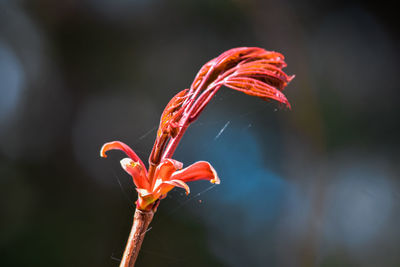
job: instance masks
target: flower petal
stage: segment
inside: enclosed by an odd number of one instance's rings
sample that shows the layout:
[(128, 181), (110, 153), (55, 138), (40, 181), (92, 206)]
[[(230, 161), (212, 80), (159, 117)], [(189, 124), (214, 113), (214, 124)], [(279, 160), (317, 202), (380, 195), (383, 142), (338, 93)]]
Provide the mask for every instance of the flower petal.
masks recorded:
[(184, 182), (187, 182), (199, 180), (210, 180), (211, 183), (219, 184), (220, 180), (215, 170), (208, 162), (204, 161), (199, 161), (187, 167), (186, 168), (175, 172), (171, 175), (170, 180), (180, 180)]
[(153, 189), (153, 193), (152, 193), (156, 199), (158, 199), (165, 198), (166, 194), (170, 191), (176, 186), (165, 182), (160, 182), (157, 187), (156, 186), (154, 191)]
[(158, 199), (167, 196), (165, 195), (175, 187), (179, 187), (184, 189), (186, 190), (186, 194), (189, 194), (190, 193), (190, 189), (188, 185), (184, 182), (180, 180), (167, 180), (169, 181), (164, 181), (160, 183), (158, 187), (157, 186), (153, 192), (154, 197)]
[[(171, 180), (163, 182), (163, 183), (160, 188), (162, 189), (160, 191), (161, 195), (165, 194), (173, 188), (169, 189), (169, 188), (170, 187), (164, 185), (168, 184), (166, 185), (172, 185), (174, 187), (178, 187), (182, 188), (186, 190), (186, 192), (187, 196), (190, 192), (190, 189), (188, 185), (184, 182), (180, 180)], [(170, 190), (166, 191), (164, 190), (168, 189)]]
[(125, 158), (120, 161), (122, 167), (126, 172), (132, 176), (134, 184), (135, 184), (136, 188), (141, 189), (149, 189), (149, 182), (146, 174), (144, 169), (143, 168), (140, 164), (140, 163), (134, 161), (130, 158)]
[(144, 197), (146, 197), (152, 194), (146, 189), (138, 188), (136, 188), (137, 193), (138, 191), (139, 196)]
[(126, 155), (130, 157), (133, 161), (137, 162), (142, 166), (145, 171), (145, 172), (147, 176), (147, 170), (145, 166), (141, 160), (136, 154), (129, 146), (122, 142), (118, 141), (112, 141), (114, 142), (109, 142), (104, 144), (101, 149), (100, 152), (100, 156), (103, 157), (107, 157), (106, 152), (110, 150), (116, 150), (114, 149), (120, 150), (126, 153)]
[(158, 198), (155, 198), (153, 194), (149, 194), (145, 196), (140, 196), (140, 194), (136, 203), (137, 204), (137, 208), (141, 210), (146, 210), (150, 204), (154, 203)]
[(181, 169), (183, 166), (184, 165), (180, 162), (172, 159), (166, 158), (167, 159), (163, 159), (161, 163), (157, 166), (155, 173), (156, 180), (160, 180), (162, 181), (169, 180), (170, 176), (177, 170)]

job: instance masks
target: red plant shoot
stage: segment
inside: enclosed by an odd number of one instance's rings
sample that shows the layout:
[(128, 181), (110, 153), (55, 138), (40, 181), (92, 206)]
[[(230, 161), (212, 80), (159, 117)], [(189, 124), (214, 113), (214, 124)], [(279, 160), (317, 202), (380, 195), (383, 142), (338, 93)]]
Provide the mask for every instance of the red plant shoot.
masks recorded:
[(201, 180), (208, 180), (217, 185), (220, 181), (215, 170), (208, 162), (202, 161), (197, 162), (183, 169), (183, 164), (178, 161), (171, 159), (183, 135), (190, 124), (196, 120), (218, 90), (223, 86), (266, 100), (273, 99), (285, 105), (290, 109), (290, 105), (284, 94), (281, 92), (294, 77), (286, 74), (282, 70), (286, 65), (282, 54), (255, 47), (239, 47), (227, 51), (206, 63), (199, 71), (189, 89), (182, 90), (171, 99), (162, 113), (156, 139), (149, 158), (149, 165), (148, 169), (131, 148), (122, 142), (116, 141), (104, 144), (100, 153), (101, 157), (106, 157), (106, 152), (113, 149), (123, 150), (129, 158), (121, 159), (121, 164), (125, 171), (132, 176), (138, 195), (138, 199), (136, 203), (137, 208), (134, 225), (120, 266), (133, 266), (142, 242), (144, 234), (159, 204), (160, 199), (164, 198), (169, 191), (176, 187), (185, 188), (187, 195), (190, 191), (186, 182)]

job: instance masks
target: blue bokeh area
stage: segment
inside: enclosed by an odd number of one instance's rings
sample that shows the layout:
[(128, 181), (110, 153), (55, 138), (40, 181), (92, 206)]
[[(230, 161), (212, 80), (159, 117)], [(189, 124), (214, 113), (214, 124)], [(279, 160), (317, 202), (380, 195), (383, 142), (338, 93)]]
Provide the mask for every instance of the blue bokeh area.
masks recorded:
[(287, 189), (287, 182), (277, 174), (265, 167), (263, 162), (269, 159), (263, 159), (259, 143), (250, 130), (236, 127), (235, 122), (222, 133), (217, 139), (207, 140), (207, 137), (211, 134), (206, 132), (208, 128), (204, 128), (190, 137), (197, 141), (188, 149), (199, 159), (206, 159), (212, 164), (219, 174), (222, 183), (218, 187), (218, 192), (214, 194), (210, 193), (211, 197), (210, 201), (219, 202), (219, 205), (232, 205), (243, 213), (243, 219), (251, 223), (249, 229), (257, 225), (260, 221), (264, 223), (270, 223), (276, 220)]
[[(210, 186), (207, 182), (191, 183), (192, 194), (188, 196), (188, 200), (179, 200), (186, 205), (181, 208), (207, 224), (210, 246), (217, 257), (233, 266), (242, 266), (247, 263), (244, 259), (253, 258), (252, 264), (259, 265), (267, 262), (273, 265), (274, 261), (262, 250), (251, 250), (248, 246), (271, 247), (277, 240), (277, 230), (282, 219), (283, 208), (294, 203), (290, 200), (296, 196), (296, 185), (284, 177), (280, 172), (283, 162), (274, 155), (279, 154), (278, 150), (283, 139), (278, 136), (279, 132), (277, 128), (264, 132), (259, 137), (256, 133), (259, 127), (257, 119), (242, 118), (243, 113), (222, 111), (226, 106), (215, 108), (221, 103), (212, 103), (209, 111), (207, 110), (201, 119), (189, 130), (175, 156), (179, 160), (184, 159), (184, 163), (189, 164), (195, 161), (205, 159), (211, 163), (218, 173), (222, 184)], [(271, 147), (270, 151), (262, 151), (263, 144), (262, 139)], [(265, 110), (257, 115), (253, 106), (245, 114), (250, 111), (256, 117), (263, 114)], [(244, 254), (232, 254), (231, 250), (241, 250)], [(270, 124), (278, 118), (271, 116)], [(251, 239), (251, 244), (242, 240)]]
[(0, 40), (0, 79), (2, 83), (0, 87), (0, 125), (4, 124), (8, 117), (13, 117), (20, 96), (23, 89), (24, 83), (24, 75), (23, 70), (21, 64), (15, 54), (9, 46), (4, 43)]

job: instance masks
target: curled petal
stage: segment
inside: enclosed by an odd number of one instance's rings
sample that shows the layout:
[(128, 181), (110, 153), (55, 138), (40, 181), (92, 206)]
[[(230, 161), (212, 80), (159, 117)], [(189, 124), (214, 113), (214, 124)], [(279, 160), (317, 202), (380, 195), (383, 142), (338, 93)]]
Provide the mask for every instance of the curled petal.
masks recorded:
[(187, 195), (190, 193), (190, 189), (186, 182), (201, 180), (210, 180), (211, 183), (219, 184), (220, 181), (216, 172), (212, 166), (208, 162), (202, 161), (197, 162), (184, 169), (180, 170), (182, 167), (182, 162), (167, 158), (160, 163), (155, 172), (155, 182), (149, 190), (145, 189), (137, 188), (137, 192), (139, 193), (139, 198), (137, 204), (138, 208), (143, 210), (149, 205), (157, 200), (165, 197), (167, 193), (175, 187), (179, 187), (185, 189)]
[(165, 198), (167, 193), (173, 189), (176, 186), (168, 183), (162, 182), (158, 184), (158, 185), (153, 192), (153, 195), (158, 199)]
[(175, 187), (179, 187), (185, 189), (187, 195), (188, 194), (190, 193), (190, 189), (188, 185), (184, 182), (180, 180), (170, 180), (168, 181), (164, 181), (160, 183), (158, 187), (155, 189), (153, 194), (156, 199), (158, 199), (164, 197), (165, 197), (165, 195)]
[(183, 163), (179, 161), (172, 159), (168, 158), (164, 160), (171, 162), (174, 166), (176, 170), (179, 170), (183, 168)]
[(181, 162), (171, 159), (167, 158), (165, 159), (163, 159), (163, 160), (157, 167), (155, 174), (156, 179), (162, 181), (169, 180), (169, 179), (173, 173), (177, 170), (182, 169), (183, 165)]
[(120, 150), (126, 153), (126, 155), (130, 157), (133, 161), (138, 162), (143, 168), (147, 176), (147, 170), (145, 166), (141, 160), (136, 154), (129, 146), (122, 142), (118, 141), (112, 141), (114, 142), (109, 142), (104, 144), (101, 149), (100, 152), (100, 156), (103, 157), (107, 157), (106, 152), (110, 150)]
[(126, 172), (132, 176), (135, 185), (137, 189), (149, 189), (149, 182), (145, 171), (141, 165), (137, 162), (134, 161), (130, 158), (125, 158), (120, 161), (121, 165)]
[(208, 180), (212, 183), (219, 184), (220, 180), (215, 170), (208, 162), (204, 161), (199, 161), (187, 167), (186, 168), (175, 172), (171, 175), (170, 180), (180, 180), (184, 182), (187, 182), (201, 180)]
[[(180, 180), (168, 180), (170, 181), (166, 181), (161, 185), (161, 189), (160, 191), (161, 195), (165, 194), (173, 188), (169, 189), (169, 187), (164, 185), (172, 185), (174, 187), (179, 187), (185, 189), (187, 196), (190, 192), (190, 189), (188, 185), (184, 182)], [(164, 190), (168, 189), (170, 190), (166, 191)]]

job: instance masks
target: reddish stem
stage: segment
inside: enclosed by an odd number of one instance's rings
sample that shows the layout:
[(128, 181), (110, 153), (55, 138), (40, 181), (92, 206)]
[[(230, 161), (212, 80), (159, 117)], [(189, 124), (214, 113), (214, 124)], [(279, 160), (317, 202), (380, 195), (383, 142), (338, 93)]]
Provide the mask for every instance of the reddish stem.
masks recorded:
[(190, 117), (189, 117), (182, 119), (183, 123), (181, 124), (185, 125), (183, 127), (179, 129), (178, 134), (172, 139), (171, 139), (166, 147), (165, 151), (162, 157), (163, 158), (171, 158), (177, 147), (180, 141), (188, 126), (187, 121)]
[(143, 211), (136, 209), (133, 223), (132, 227), (124, 253), (123, 257), (120, 264), (120, 267), (132, 267), (134, 266), (142, 244), (145, 234), (149, 225), (152, 220), (154, 213), (152, 210), (148, 211)]

